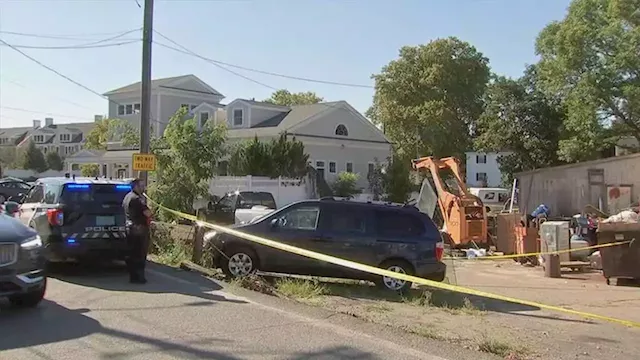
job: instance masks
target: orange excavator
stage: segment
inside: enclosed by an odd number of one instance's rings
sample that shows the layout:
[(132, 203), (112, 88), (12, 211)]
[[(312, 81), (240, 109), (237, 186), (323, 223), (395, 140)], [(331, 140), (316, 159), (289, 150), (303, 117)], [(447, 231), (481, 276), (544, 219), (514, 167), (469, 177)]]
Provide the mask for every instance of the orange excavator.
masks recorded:
[(439, 159), (432, 157), (423, 157), (412, 161), (413, 168), (417, 171), (425, 169), (428, 175), (423, 181), (417, 205), (420, 210), (430, 216), (442, 228), (445, 235), (445, 241), (453, 248), (464, 248), (470, 245), (488, 248), (489, 244), (487, 212), (480, 198), (470, 193), (461, 177), (460, 164), (458, 159), (451, 157)]

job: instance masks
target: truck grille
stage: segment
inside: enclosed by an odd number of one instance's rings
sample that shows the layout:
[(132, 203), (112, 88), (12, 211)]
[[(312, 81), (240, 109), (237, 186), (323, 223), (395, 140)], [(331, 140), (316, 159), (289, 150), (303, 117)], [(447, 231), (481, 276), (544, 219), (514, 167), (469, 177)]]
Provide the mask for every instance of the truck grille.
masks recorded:
[(0, 244), (0, 267), (14, 264), (17, 260), (18, 250), (18, 244)]

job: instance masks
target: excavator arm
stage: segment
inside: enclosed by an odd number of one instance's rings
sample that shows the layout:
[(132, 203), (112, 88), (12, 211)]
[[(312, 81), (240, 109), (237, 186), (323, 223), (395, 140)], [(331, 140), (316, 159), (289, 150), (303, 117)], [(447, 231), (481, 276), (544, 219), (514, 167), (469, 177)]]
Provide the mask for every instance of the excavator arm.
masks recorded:
[[(461, 246), (473, 242), (481, 244), (487, 243), (487, 220), (485, 207), (477, 196), (470, 194), (461, 176), (461, 168), (459, 159), (451, 157), (440, 159), (432, 157), (423, 157), (412, 161), (413, 168), (418, 171), (426, 170), (432, 179), (438, 206), (442, 215), (444, 224), (454, 246)], [(429, 195), (424, 192), (429, 190), (423, 185), (419, 202)], [(446, 182), (441, 175), (445, 171), (449, 173), (449, 177)]]

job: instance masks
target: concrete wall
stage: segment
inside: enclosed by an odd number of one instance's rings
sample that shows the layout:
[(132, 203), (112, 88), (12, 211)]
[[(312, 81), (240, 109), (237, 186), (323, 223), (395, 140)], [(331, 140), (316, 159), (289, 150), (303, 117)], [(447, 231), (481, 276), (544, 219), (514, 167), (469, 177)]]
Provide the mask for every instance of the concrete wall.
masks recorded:
[(602, 204), (604, 211), (608, 211), (607, 206), (608, 198), (607, 185), (632, 185), (631, 194), (632, 201), (637, 202), (640, 198), (640, 153), (594, 161), (536, 170), (517, 174), (519, 193), (518, 201), (520, 210), (525, 213), (530, 213), (539, 205), (543, 203), (549, 207), (553, 216), (571, 216), (583, 210), (586, 205), (592, 205), (597, 207)]

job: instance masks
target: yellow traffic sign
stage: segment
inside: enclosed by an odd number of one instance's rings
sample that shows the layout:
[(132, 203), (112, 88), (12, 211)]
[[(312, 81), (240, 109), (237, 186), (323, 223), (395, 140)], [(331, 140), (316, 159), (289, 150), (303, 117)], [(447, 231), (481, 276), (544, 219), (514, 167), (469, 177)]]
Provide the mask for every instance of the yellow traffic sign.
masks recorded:
[(133, 154), (133, 171), (156, 171), (156, 159), (155, 155), (151, 154), (141, 154)]

